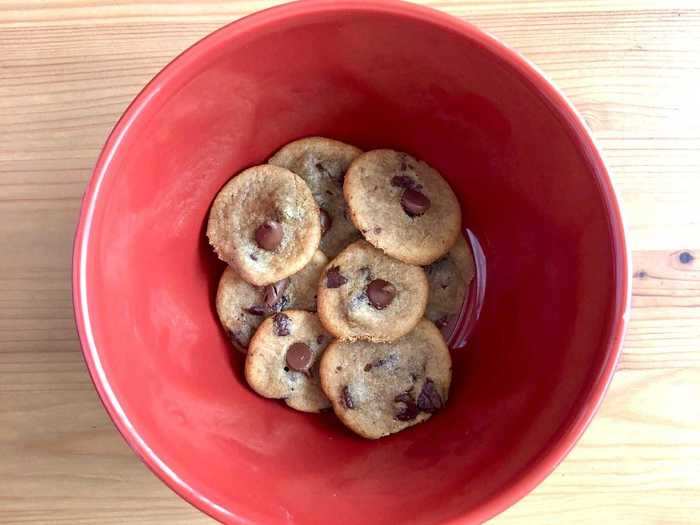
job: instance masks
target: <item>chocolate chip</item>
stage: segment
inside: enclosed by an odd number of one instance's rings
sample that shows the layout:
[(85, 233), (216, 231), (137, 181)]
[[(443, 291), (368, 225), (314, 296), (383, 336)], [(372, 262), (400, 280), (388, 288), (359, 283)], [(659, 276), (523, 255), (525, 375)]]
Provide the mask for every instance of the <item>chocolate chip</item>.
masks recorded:
[(258, 227), (255, 231), (255, 239), (258, 246), (262, 249), (269, 251), (271, 251), (277, 248), (281, 242), (282, 238), (282, 227), (280, 223), (272, 220), (268, 220)]
[(321, 235), (323, 236), (329, 230), (332, 225), (332, 219), (328, 212), (321, 208), (320, 211), (320, 215)]
[(347, 283), (347, 278), (342, 275), (338, 266), (333, 266), (327, 271), (326, 276), (326, 287), (331, 289), (339, 287)]
[(364, 370), (367, 372), (374, 368), (379, 368), (383, 367), (388, 364), (394, 364), (397, 360), (396, 354), (390, 354), (385, 358), (379, 358), (372, 362), (365, 365)]
[(301, 372), (306, 372), (309, 368), (312, 362), (313, 355), (309, 346), (302, 342), (295, 342), (287, 348), (286, 359), (286, 363), (290, 369)]
[(279, 300), (273, 307), (272, 309), (277, 312), (279, 312), (286, 309), (289, 304), (289, 300), (288, 296), (284, 295), (279, 299)]
[(428, 197), (416, 189), (408, 188), (403, 193), (401, 200), (401, 204), (405, 212), (411, 217), (422, 216), (429, 208), (431, 203)]
[(319, 171), (323, 172), (325, 175), (330, 176), (330, 174), (326, 168), (321, 162), (317, 162), (315, 165), (315, 168)]
[(290, 333), (291, 324), (291, 320), (286, 314), (282, 313), (277, 313), (273, 319), (273, 323), (274, 331), (275, 335), (283, 337), (284, 336), (288, 336)]
[(417, 405), (420, 410), (424, 412), (433, 413), (437, 412), (443, 405), (443, 401), (432, 380), (428, 378), (425, 382), (417, 399)]
[(366, 372), (370, 371), (372, 368), (376, 368), (380, 367), (384, 365), (386, 361), (385, 360), (380, 358), (372, 362), (365, 365), (364, 370)]
[(280, 300), (284, 292), (287, 288), (289, 284), (289, 280), (290, 279), (286, 278), (269, 285), (264, 288), (264, 301), (266, 306), (273, 308)]
[(317, 336), (316, 341), (318, 345), (322, 345), (325, 341), (326, 339), (324, 335), (322, 334), (321, 334)]
[(241, 333), (237, 331), (228, 330), (226, 331), (230, 341), (235, 345), (237, 345), (241, 347), (241, 348), (245, 348), (245, 346), (241, 341), (242, 335)]
[(405, 188), (403, 189), (413, 188), (415, 184), (414, 180), (410, 177), (405, 175), (394, 175), (391, 180), (391, 185), (395, 187)]
[(409, 393), (403, 393), (399, 395), (393, 400), (397, 403), (403, 403), (404, 407), (396, 414), (395, 418), (400, 421), (410, 421), (416, 418), (419, 413), (418, 407), (413, 399)]
[(350, 393), (348, 386), (345, 386), (342, 391), (342, 396), (343, 402), (346, 408), (349, 409), (353, 409), (355, 408), (354, 401)]
[(257, 261), (258, 259), (258, 257), (254, 254), (250, 253), (252, 254), (249, 254), (249, 256), (253, 261)]
[(376, 279), (371, 281), (367, 287), (366, 292), (369, 301), (376, 309), (381, 310), (388, 306), (393, 300), (396, 294), (396, 287), (391, 283), (382, 279)]
[(245, 311), (251, 315), (258, 316), (264, 316), (266, 312), (265, 308), (256, 304), (245, 309)]

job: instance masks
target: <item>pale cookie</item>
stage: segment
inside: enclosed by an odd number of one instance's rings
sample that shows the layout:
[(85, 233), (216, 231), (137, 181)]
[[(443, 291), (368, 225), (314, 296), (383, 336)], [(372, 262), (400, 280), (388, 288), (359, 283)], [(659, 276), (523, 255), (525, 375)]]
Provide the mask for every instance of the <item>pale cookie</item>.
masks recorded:
[(318, 247), (321, 235), (319, 209), (306, 183), (291, 171), (276, 166), (260, 165), (245, 170), (230, 180), (219, 192), (211, 208), (207, 231), (207, 235), (219, 258), (231, 265), (244, 280), (259, 286), (273, 283), (297, 272), (310, 261)]
[(261, 287), (252, 285), (242, 279), (231, 267), (227, 267), (220, 280), (216, 298), (216, 307), (219, 318), (235, 347), (239, 350), (245, 352), (254, 331), (267, 316), (286, 309), (316, 310), (316, 296), (317, 284), (327, 259), (321, 251), (317, 251), (309, 263), (296, 274), (272, 284)]
[(428, 283), (425, 273), (421, 267), (410, 265), (391, 258), (365, 241), (361, 240), (350, 245), (328, 264), (318, 284), (318, 314), (327, 330), (340, 339), (366, 339), (378, 341), (386, 341), (398, 338), (410, 331), (423, 316), (428, 298)]
[(335, 413), (346, 426), (363, 437), (374, 439), (394, 433), (426, 420), (443, 407), (447, 400), (451, 378), (451, 360), (449, 352), (438, 329), (430, 321), (422, 319), (411, 333), (395, 341), (388, 343), (377, 343), (365, 341), (334, 341), (327, 349), (321, 361), (320, 373), (323, 391), (331, 402)]
[(435, 322), (436, 326), (442, 330), (444, 335), (446, 329), (460, 312), (466, 297), (468, 288), (475, 274), (475, 268), (473, 256), (464, 238), (460, 235), (457, 241), (448, 254), (424, 268), (429, 282), (429, 296), (425, 316)]
[(352, 163), (346, 174), (344, 185), (344, 194), (349, 207), (352, 221), (369, 242), (393, 257), (410, 264), (423, 265), (430, 264), (449, 251), (459, 235), (461, 224), (461, 210), (456, 197), (449, 185), (436, 170), (406, 154), (391, 150), (375, 150), (363, 154)]
[(325, 330), (315, 314), (299, 310), (287, 310), (265, 320), (256, 331), (250, 343), (245, 365), (245, 376), (248, 383), (255, 392), (264, 397), (276, 399), (284, 399), (286, 404), (294, 409), (306, 412), (317, 412), (331, 405), (321, 390), (319, 372), (320, 358), (332, 338)]
[(320, 249), (332, 258), (351, 242), (360, 238), (359, 233), (348, 217), (343, 192), (343, 180), (349, 164), (361, 154), (361, 150), (351, 145), (334, 140), (321, 137), (309, 137), (292, 142), (283, 147), (270, 159), (268, 163), (288, 169), (301, 177), (309, 186), (320, 208), (322, 233)]

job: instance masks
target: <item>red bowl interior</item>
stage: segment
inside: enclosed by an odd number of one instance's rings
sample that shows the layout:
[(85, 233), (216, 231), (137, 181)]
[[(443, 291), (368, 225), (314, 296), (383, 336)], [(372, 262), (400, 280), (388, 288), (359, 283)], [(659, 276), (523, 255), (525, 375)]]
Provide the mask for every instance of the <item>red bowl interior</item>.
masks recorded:
[[(105, 405), (128, 442), (169, 486), (212, 516), (229, 523), (412, 523), (479, 522), (505, 508), (535, 486), (565, 455), (592, 416), (609, 381), (619, 352), (628, 298), (628, 261), (619, 211), (604, 166), (581, 120), (556, 90), (518, 56), (471, 26), (424, 8), (390, 2), (309, 2), (268, 10), (225, 27), (177, 58), (137, 97), (108, 140), (86, 194), (75, 245), (75, 298), (77, 322), (88, 366)], [(263, 161), (285, 142), (312, 134), (331, 136), (366, 148), (387, 147), (405, 150), (435, 166), (451, 184), (463, 205), (464, 224), (478, 236), (485, 254), (487, 278), (482, 313), (467, 347), (454, 351), (454, 378), (448, 406), (426, 424), (378, 441), (366, 441), (345, 430), (331, 415), (306, 415), (257, 396), (244, 384), (241, 355), (234, 353), (216, 319), (212, 300), (222, 266), (214, 257), (203, 234), (209, 206), (217, 191), (234, 172)]]

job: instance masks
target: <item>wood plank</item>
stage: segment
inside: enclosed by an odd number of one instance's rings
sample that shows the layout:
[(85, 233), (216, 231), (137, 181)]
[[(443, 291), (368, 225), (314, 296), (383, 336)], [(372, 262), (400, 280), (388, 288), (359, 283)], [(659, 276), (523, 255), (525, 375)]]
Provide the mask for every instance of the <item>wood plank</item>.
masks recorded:
[[(174, 2), (170, 0), (130, 0), (115, 4), (109, 0), (100, 0), (87, 2), (75, 1), (57, 1), (31, 5), (15, 0), (1, 0), (0, 6), (5, 24), (10, 26), (58, 24), (62, 25), (73, 24), (111, 24), (114, 20), (148, 21), (154, 18), (170, 22), (185, 20), (218, 22), (223, 18), (236, 18), (279, 3), (265, 0), (241, 0), (233, 2), (224, 0), (208, 0), (200, 2)], [(515, 13), (519, 15), (545, 13), (551, 15), (577, 13), (625, 12), (647, 10), (677, 11), (698, 8), (695, 0), (482, 0), (478, 1), (460, 0), (422, 0), (416, 2), (447, 12), (455, 16), (472, 16), (489, 14), (508, 15)]]
[(669, 370), (624, 370), (617, 373), (601, 410), (586, 433), (569, 456), (547, 480), (523, 501), (494, 520), (493, 524), (526, 523), (564, 523), (568, 525), (613, 524), (695, 524), (700, 507), (698, 492), (700, 485), (700, 408), (678, 401), (696, 399), (700, 393), (700, 368)]

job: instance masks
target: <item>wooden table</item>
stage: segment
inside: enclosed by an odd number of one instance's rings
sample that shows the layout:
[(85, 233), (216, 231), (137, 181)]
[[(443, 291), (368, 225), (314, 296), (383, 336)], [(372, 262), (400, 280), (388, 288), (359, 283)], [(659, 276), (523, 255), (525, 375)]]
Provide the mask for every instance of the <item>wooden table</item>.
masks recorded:
[[(165, 1), (125, 0), (114, 6), (112, 0), (0, 0), (0, 523), (102, 524), (131, 523), (203, 524), (213, 522), (173, 494), (133, 455), (108, 419), (96, 395), (81, 357), (73, 323), (70, 292), (71, 246), (80, 200), (96, 157), (113, 124), (135, 94), (171, 58), (209, 32), (230, 21), (275, 2), (252, 0)], [(700, 0), (436, 0), (424, 2), (471, 21), (510, 44), (540, 66), (575, 103), (601, 143), (624, 203), (635, 267), (633, 313), (620, 366), (600, 413), (571, 455), (539, 488), (493, 523), (580, 524), (700, 524), (700, 144), (700, 65)]]

